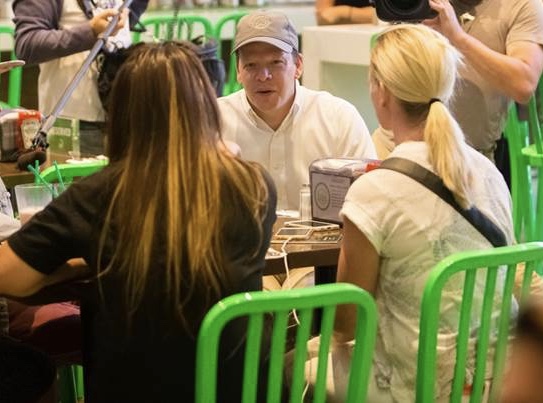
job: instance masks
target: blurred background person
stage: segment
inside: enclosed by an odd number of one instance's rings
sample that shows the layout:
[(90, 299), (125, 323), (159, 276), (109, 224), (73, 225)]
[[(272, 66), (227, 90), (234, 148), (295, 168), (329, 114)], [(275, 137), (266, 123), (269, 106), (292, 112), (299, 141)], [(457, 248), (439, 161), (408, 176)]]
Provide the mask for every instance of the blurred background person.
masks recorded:
[[(40, 64), (38, 84), (39, 111), (46, 115), (51, 113), (63, 93), (83, 63), (90, 50), (107, 27), (110, 19), (115, 13), (122, 0), (97, 1), (85, 0), (14, 0), (13, 5), (15, 29), (15, 51), (18, 58), (25, 60), (29, 64)], [(97, 64), (93, 63), (77, 87), (61, 112), (62, 116), (80, 119), (80, 150), (83, 154), (98, 155), (104, 152), (105, 113), (99, 97), (97, 84), (98, 72)], [(128, 22), (123, 14), (114, 32), (117, 36), (109, 39), (119, 47), (128, 47), (131, 41)], [(133, 0), (130, 9), (130, 26), (136, 23), (139, 17), (146, 9), (148, 0)]]
[(371, 5), (369, 0), (316, 0), (315, 4), (316, 12), (316, 17), (318, 25), (349, 24), (354, 24), (375, 23), (377, 19), (375, 12), (375, 8)]
[[(262, 289), (262, 271), (275, 217), (275, 191), (270, 178), (258, 164), (240, 160), (224, 149), (221, 139), (220, 117), (214, 90), (191, 43), (136, 44), (116, 76), (110, 98), (111, 113), (117, 118), (109, 120), (107, 140), (110, 164), (97, 174), (84, 178), (71, 186), (0, 246), (0, 294), (27, 296), (47, 286), (82, 278), (86, 280), (72, 285), (79, 289), (83, 327), (86, 402), (135, 402), (193, 400), (196, 338), (203, 316), (214, 303), (229, 294)], [(218, 396), (224, 401), (238, 401), (245, 328), (230, 327), (223, 344)]]
[(501, 403), (532, 403), (543, 402), (543, 385), (541, 381), (541, 374), (543, 374), (543, 308), (542, 299), (530, 301), (522, 310), (519, 315), (516, 329), (516, 333), (509, 358), (508, 366), (503, 377), (502, 388)]

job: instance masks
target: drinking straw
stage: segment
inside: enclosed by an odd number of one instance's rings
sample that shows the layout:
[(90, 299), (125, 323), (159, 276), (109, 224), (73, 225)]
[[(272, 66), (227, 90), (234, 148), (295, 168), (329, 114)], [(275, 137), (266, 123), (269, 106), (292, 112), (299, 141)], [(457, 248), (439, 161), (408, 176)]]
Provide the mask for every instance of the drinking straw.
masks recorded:
[(53, 163), (55, 168), (55, 172), (58, 180), (60, 191), (62, 192), (66, 189), (62, 177), (61, 173), (56, 160)]
[(26, 167), (33, 173), (35, 177), (36, 183), (40, 183), (44, 185), (51, 193), (53, 197), (54, 198), (58, 196), (58, 193), (55, 188), (41, 177), (38, 170), (30, 164)]
[[(37, 160), (35, 160), (34, 165), (35, 170), (34, 172), (33, 170), (35, 177), (35, 184), (37, 184), (39, 183), (39, 170), (40, 170), (39, 165), (39, 161)], [(36, 173), (37, 171), (38, 174), (36, 175), (35, 171)]]

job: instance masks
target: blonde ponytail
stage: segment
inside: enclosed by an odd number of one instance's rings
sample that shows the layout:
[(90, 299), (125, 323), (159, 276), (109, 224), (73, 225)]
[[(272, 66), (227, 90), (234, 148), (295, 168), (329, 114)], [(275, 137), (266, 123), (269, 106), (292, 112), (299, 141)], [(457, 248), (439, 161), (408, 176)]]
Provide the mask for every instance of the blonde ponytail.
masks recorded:
[(471, 170), (468, 164), (466, 163), (464, 135), (455, 119), (453, 118), (448, 109), (441, 101), (430, 104), (425, 126), (424, 131), (424, 139), (428, 146), (429, 152), (429, 159), (436, 172), (440, 177), (445, 185), (453, 194), (458, 204), (464, 208), (469, 208), (472, 204), (470, 194)]
[(466, 209), (472, 205), (469, 188), (472, 176), (472, 168), (466, 157), (467, 146), (464, 139), (464, 134), (446, 106), (453, 93), (458, 67), (462, 64), (461, 55), (448, 41), (445, 37), (432, 29), (420, 24), (399, 24), (389, 28), (379, 35), (372, 51), (370, 69), (370, 78), (383, 84), (400, 103), (408, 116), (415, 121), (425, 122), (423, 135), (429, 150), (429, 159), (437, 175), (441, 177), (445, 185), (451, 190), (457, 202)]

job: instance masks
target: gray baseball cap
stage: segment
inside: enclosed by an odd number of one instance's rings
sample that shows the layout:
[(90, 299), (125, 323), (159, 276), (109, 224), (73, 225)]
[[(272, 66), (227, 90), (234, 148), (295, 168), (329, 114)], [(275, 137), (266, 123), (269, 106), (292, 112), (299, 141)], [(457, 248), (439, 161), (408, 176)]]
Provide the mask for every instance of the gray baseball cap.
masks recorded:
[(247, 44), (255, 42), (263, 42), (268, 43), (290, 54), (294, 50), (298, 51), (298, 36), (291, 22), (285, 14), (276, 11), (258, 10), (247, 15), (241, 18), (238, 24), (232, 52), (236, 51), (241, 47)]

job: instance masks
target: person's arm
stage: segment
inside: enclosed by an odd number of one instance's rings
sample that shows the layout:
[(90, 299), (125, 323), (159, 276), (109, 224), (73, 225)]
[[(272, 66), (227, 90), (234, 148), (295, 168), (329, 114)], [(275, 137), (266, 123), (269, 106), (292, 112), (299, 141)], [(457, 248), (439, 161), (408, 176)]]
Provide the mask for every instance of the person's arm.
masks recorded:
[[(13, 4), (15, 31), (15, 52), (18, 58), (24, 60), (29, 64), (36, 64), (88, 50), (96, 43), (99, 34), (106, 29), (109, 18), (118, 12), (112, 9), (102, 11), (90, 20), (85, 21), (69, 29), (59, 29), (59, 22), (62, 11), (62, 0), (43, 1), (39, 0), (15, 0)], [(121, 18), (117, 29), (121, 28), (124, 23), (124, 18)]]
[[(374, 247), (368, 239), (348, 218), (344, 217), (343, 238), (339, 259), (337, 276), (336, 281), (350, 283), (360, 287), (364, 289), (375, 296), (378, 282), (380, 258)], [(335, 323), (335, 337), (337, 341), (341, 342), (353, 340), (356, 321), (356, 308), (350, 304), (338, 307)]]
[(345, 5), (335, 6), (334, 4), (334, 0), (316, 0), (316, 17), (318, 25), (347, 24), (353, 24), (370, 23), (375, 20), (375, 9), (372, 7), (354, 7)]
[(518, 41), (509, 46), (505, 55), (491, 49), (481, 42), (464, 31), (460, 25), (451, 4), (446, 0), (429, 0), (431, 8), (438, 12), (438, 16), (433, 19), (424, 21), (424, 23), (442, 33), (464, 56), (467, 62), (496, 89), (519, 103), (527, 103), (537, 87), (543, 68), (543, 49), (539, 44), (527, 41)]
[(0, 295), (6, 295), (18, 297), (23, 297), (31, 295), (35, 293), (44, 287), (54, 284), (59, 283), (78, 278), (82, 278), (89, 275), (90, 271), (83, 259), (72, 259), (57, 269), (51, 275), (46, 275), (36, 270), (30, 266), (18, 256), (15, 253), (11, 248), (8, 243), (4, 242), (0, 247)]

